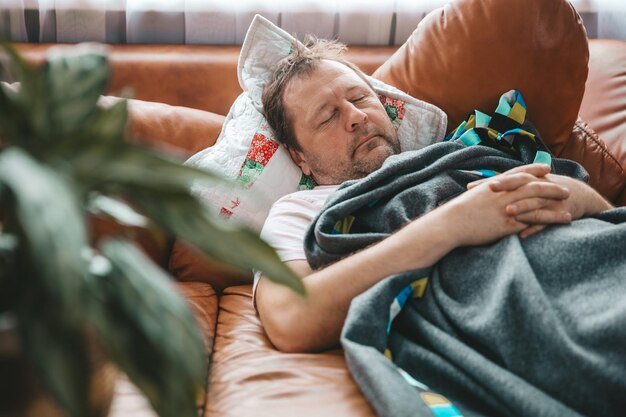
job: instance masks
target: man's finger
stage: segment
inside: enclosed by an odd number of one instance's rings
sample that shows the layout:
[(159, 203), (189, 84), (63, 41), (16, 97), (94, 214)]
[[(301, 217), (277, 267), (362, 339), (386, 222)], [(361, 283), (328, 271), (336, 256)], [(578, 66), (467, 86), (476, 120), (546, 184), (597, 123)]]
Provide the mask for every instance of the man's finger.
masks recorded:
[(545, 176), (551, 172), (551, 166), (544, 164), (532, 163), (534, 164), (529, 164), (520, 166), (509, 170), (503, 173), (503, 175), (518, 173), (527, 173), (539, 177)]
[(538, 177), (529, 173), (521, 172), (503, 175), (497, 179), (499, 180), (489, 183), (490, 189), (495, 192), (504, 191), (512, 191), (521, 187), (533, 181), (538, 181)]
[(524, 185), (523, 185), (516, 189), (511, 191), (512, 195), (515, 200), (519, 200), (531, 198), (544, 198), (556, 200), (562, 200), (567, 199), (570, 195), (569, 189), (555, 183), (538, 181), (533, 181)]
[(547, 226), (543, 225), (533, 225), (523, 230), (519, 233), (519, 237), (523, 239), (533, 235), (543, 230)]
[(467, 184), (467, 190), (471, 189), (485, 182), (489, 182), (494, 183), (498, 182), (503, 179), (508, 177), (513, 174), (523, 173), (532, 175), (539, 178), (543, 177), (551, 172), (551, 166), (543, 164), (528, 164), (513, 168), (495, 177), (486, 178), (471, 182)]
[(518, 216), (522, 214), (536, 210), (545, 208), (549, 207), (550, 203), (554, 201), (553, 199), (541, 198), (530, 198), (526, 199), (520, 200), (506, 206), (505, 209), (506, 214), (513, 216)]
[(572, 218), (571, 214), (569, 212), (561, 211), (556, 211), (544, 209), (540, 209), (522, 214), (514, 217), (517, 221), (532, 225), (563, 224), (567, 224), (571, 222)]

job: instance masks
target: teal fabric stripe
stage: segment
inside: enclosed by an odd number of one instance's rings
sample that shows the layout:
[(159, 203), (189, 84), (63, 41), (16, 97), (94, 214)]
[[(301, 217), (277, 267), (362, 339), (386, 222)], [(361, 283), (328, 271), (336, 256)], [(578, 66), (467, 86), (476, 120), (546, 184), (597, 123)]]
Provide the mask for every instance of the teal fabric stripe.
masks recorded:
[(467, 146), (473, 146), (479, 144), (481, 141), (480, 137), (476, 134), (476, 132), (472, 129), (473, 130), (469, 130), (462, 135), (459, 139), (461, 142)]
[(512, 106), (509, 103), (509, 94), (504, 94), (500, 97), (498, 106), (495, 112), (502, 115), (508, 115), (511, 110)]
[(479, 169), (477, 170), (458, 170), (458, 171), (476, 175), (478, 175), (485, 178), (493, 177), (500, 174), (499, 173), (493, 170), (483, 169)]
[(487, 178), (489, 177), (493, 177), (499, 174), (496, 171), (484, 169), (479, 169), (481, 170), (477, 170), (482, 176)]
[(546, 152), (542, 151), (537, 151), (537, 152), (534, 159), (534, 163), (545, 164), (550, 166), (552, 162), (552, 158), (550, 154)]
[(491, 116), (477, 110), (475, 110), (476, 123), (476, 127), (482, 127), (484, 128), (489, 127), (488, 126), (491, 121)]
[(462, 417), (462, 415), (454, 405), (450, 404), (449, 405), (445, 405), (429, 406), (435, 417)]

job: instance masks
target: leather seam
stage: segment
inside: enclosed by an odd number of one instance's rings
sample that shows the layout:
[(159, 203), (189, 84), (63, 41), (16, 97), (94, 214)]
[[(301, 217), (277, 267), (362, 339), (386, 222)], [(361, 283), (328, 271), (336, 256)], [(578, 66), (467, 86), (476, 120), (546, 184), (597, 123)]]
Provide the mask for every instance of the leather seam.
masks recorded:
[[(592, 141), (600, 148), (602, 153), (605, 158), (613, 162), (617, 167), (622, 176), (624, 176), (624, 169), (614, 155), (608, 150), (607, 146), (601, 139), (597, 134), (583, 119), (579, 118), (575, 123), (574, 130), (577, 130), (583, 134), (586, 139), (590, 139)], [(588, 129), (593, 131), (593, 133), (589, 132)]]

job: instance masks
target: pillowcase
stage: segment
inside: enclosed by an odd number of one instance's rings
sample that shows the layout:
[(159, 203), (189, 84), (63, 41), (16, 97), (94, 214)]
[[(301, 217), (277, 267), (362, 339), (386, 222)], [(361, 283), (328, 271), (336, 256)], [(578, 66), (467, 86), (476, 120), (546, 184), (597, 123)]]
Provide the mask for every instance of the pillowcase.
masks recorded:
[[(284, 195), (303, 189), (310, 189), (315, 185), (311, 179), (303, 174), (298, 166), (292, 161), (286, 148), (275, 141), (274, 135), (263, 115), (261, 100), (263, 90), (275, 63), (288, 55), (295, 38), (260, 15), (255, 15), (242, 46), (238, 64), (238, 78), (243, 91), (230, 109), (215, 145), (192, 156), (186, 163), (193, 166), (217, 172), (232, 180), (234, 185), (230, 187), (219, 187), (195, 186), (194, 190), (223, 218), (242, 223), (259, 232), (273, 203)], [(435, 106), (412, 97), (389, 85), (369, 77), (397, 131), (402, 151), (418, 149), (442, 139), (446, 131), (447, 118), (444, 112)]]

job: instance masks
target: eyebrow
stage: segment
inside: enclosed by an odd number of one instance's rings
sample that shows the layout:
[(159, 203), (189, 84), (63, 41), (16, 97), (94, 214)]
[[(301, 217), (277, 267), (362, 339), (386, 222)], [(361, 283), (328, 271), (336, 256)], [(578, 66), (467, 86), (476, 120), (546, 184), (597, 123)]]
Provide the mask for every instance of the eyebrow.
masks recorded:
[[(326, 102), (317, 107), (311, 114), (309, 121), (308, 119), (309, 124), (313, 124), (320, 113), (326, 108), (332, 105)], [(346, 90), (346, 94), (349, 94), (355, 90), (360, 89), (366, 90), (364, 89), (367, 89), (363, 86), (356, 84), (354, 84)]]

